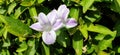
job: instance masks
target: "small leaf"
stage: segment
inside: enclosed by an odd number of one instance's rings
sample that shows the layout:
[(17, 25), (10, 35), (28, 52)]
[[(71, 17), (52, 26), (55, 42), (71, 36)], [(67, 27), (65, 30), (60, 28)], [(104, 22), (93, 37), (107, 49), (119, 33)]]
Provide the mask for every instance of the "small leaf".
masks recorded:
[(37, 0), (38, 4), (40, 4), (46, 0)]
[(10, 41), (7, 37), (7, 39), (3, 40), (3, 47), (7, 47), (11, 45)]
[(86, 40), (88, 37), (87, 25), (88, 24), (83, 24), (85, 25), (81, 25), (80, 24), (79, 29), (84, 37), (85, 37)]
[(103, 40), (106, 35), (102, 34), (97, 34), (99, 35), (95, 36), (95, 39), (98, 40)]
[(35, 17), (37, 17), (37, 15), (36, 8), (34, 7), (30, 7), (29, 10), (30, 16), (31, 16), (33, 21), (35, 22), (36, 21)]
[(16, 51), (16, 52), (20, 52), (19, 53), (24, 51), (27, 50), (28, 47), (25, 41), (21, 43), (20, 46)]
[(107, 35), (107, 34), (111, 34), (113, 32), (111, 30), (104, 26), (96, 24), (97, 25), (90, 24), (88, 28), (88, 31), (96, 32), (99, 33)]
[(82, 51), (83, 43), (83, 37), (79, 31), (77, 31), (73, 36), (73, 40), (72, 41), (74, 50), (75, 48), (76, 55), (82, 55)]
[(3, 14), (7, 11), (5, 9), (0, 8), (0, 14)]
[(113, 0), (113, 2), (110, 7), (111, 9), (112, 10), (116, 12), (120, 13), (120, 0)]
[(119, 54), (120, 52), (120, 48), (119, 46), (117, 51), (118, 51)]
[(103, 40), (99, 41), (98, 48), (99, 46), (99, 50), (103, 50), (107, 49), (107, 47), (113, 48), (112, 47), (112, 42), (114, 39), (116, 35), (116, 31), (115, 31), (110, 34), (112, 35), (106, 35), (106, 36)]
[(50, 55), (50, 47), (45, 45), (42, 41), (42, 47), (43, 45), (42, 51), (42, 55)]
[(13, 18), (18, 19), (18, 17), (28, 8), (26, 7), (21, 7), (23, 6), (19, 7), (15, 10), (14, 16), (16, 16)]
[(23, 0), (21, 4), (19, 5), (26, 6), (32, 6), (36, 0), (30, 0), (26, 1), (28, 0)]
[(109, 55), (111, 54), (103, 51), (99, 51), (98, 54), (99, 55)]
[(16, 6), (17, 4), (14, 2), (10, 4), (8, 8), (8, 14), (12, 14), (11, 13)]
[(92, 22), (99, 21), (101, 19), (100, 12), (98, 11), (89, 11), (85, 17), (87, 19), (91, 21)]
[(28, 47), (28, 48), (25, 53), (25, 55), (35, 55), (36, 50), (35, 47), (35, 39), (29, 39), (27, 43)]
[(79, 16), (79, 11), (80, 9), (76, 7), (72, 7), (70, 10), (70, 16), (71, 18), (75, 18), (77, 21)]
[(94, 0), (82, 0), (81, 3), (81, 4), (83, 7), (83, 13), (85, 13), (94, 2)]

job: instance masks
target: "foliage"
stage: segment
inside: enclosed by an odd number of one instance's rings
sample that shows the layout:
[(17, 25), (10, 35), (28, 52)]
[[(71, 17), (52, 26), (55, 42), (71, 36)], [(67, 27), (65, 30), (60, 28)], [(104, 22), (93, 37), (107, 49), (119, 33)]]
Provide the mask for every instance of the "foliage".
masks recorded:
[[(119, 55), (120, 53), (120, 18), (120, 0), (0, 0), (0, 55), (90, 55)], [(30, 28), (29, 26), (34, 23), (37, 22), (35, 18), (40, 12), (47, 14), (51, 11), (51, 10), (56, 9), (62, 4), (65, 4), (70, 10), (69, 18), (70, 17), (74, 18), (76, 19), (78, 24), (76, 27), (68, 29), (67, 28), (63, 28), (57, 31), (57, 38), (55, 43), (51, 45), (46, 45), (43, 41), (41, 37), (42, 32), (38, 32)]]

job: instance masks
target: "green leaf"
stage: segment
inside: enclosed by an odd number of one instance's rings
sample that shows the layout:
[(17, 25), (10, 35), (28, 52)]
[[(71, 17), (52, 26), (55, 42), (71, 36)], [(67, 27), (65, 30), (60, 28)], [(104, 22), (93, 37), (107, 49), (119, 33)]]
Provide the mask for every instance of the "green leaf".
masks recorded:
[(50, 55), (50, 47), (45, 45), (42, 41), (42, 47), (43, 45), (42, 51), (42, 55)]
[(98, 54), (99, 55), (109, 55), (111, 54), (103, 51), (99, 51)]
[(66, 31), (60, 31), (60, 33), (57, 37), (57, 42), (64, 47), (66, 47), (70, 45), (70, 40), (69, 36)]
[(6, 40), (7, 37), (7, 34), (8, 32), (5, 28), (3, 35), (3, 36)]
[(17, 4), (14, 2), (10, 4), (8, 8), (8, 14), (11, 14), (12, 10), (13, 11)]
[(115, 11), (116, 12), (120, 13), (120, 0), (113, 0), (113, 2), (111, 6), (110, 5), (111, 10)]
[(89, 8), (94, 2), (94, 0), (82, 0), (81, 3), (81, 4), (83, 7), (83, 13), (87, 13), (86, 12)]
[(83, 24), (85, 25), (81, 25), (79, 26), (79, 30), (80, 30), (82, 34), (85, 38), (86, 40), (88, 37), (88, 35), (87, 24)]
[(87, 47), (87, 54), (88, 54), (92, 53), (95, 49), (96, 46), (92, 44), (88, 44)]
[(89, 11), (85, 17), (87, 19), (91, 21), (92, 22), (99, 21), (101, 19), (100, 12), (98, 11)]
[(27, 43), (28, 47), (27, 52), (26, 50), (25, 55), (35, 55), (36, 50), (35, 47), (35, 39), (29, 39)]
[(73, 35), (72, 44), (73, 42), (73, 47), (76, 53), (76, 55), (82, 55), (82, 51), (83, 43), (83, 37), (79, 31), (78, 31)]
[(95, 39), (98, 40), (103, 40), (106, 35), (102, 34), (97, 34), (99, 35), (95, 36)]
[(117, 52), (120, 53), (120, 48), (119, 46)]
[(111, 47), (112, 41), (110, 40), (101, 40), (98, 45), (99, 49), (100, 50), (104, 50), (108, 48), (106, 47)]
[(75, 18), (77, 21), (79, 16), (80, 15), (79, 12), (80, 9), (76, 7), (72, 7), (70, 10), (70, 16), (71, 18)]
[(38, 4), (40, 4), (46, 0), (37, 0)]
[(5, 31), (5, 28), (1, 28), (0, 31), (0, 36), (2, 36)]
[(28, 7), (23, 7), (22, 6), (18, 7), (15, 11), (14, 15), (15, 17), (13, 18), (17, 19), (18, 19), (18, 18), (27, 8)]
[(27, 50), (28, 47), (25, 41), (23, 42), (18, 46), (20, 46), (16, 51), (16, 52), (20, 52), (19, 53), (24, 51)]
[(3, 47), (9, 47), (11, 44), (9, 39), (8, 38), (4, 40), (3, 41)]
[(26, 6), (32, 6), (36, 0), (23, 0), (21, 4), (19, 5)]
[(37, 15), (36, 8), (34, 7), (30, 7), (29, 10), (30, 16), (31, 16), (33, 21), (35, 22), (36, 21), (35, 17), (37, 17)]
[(111, 30), (104, 26), (96, 24), (97, 25), (90, 24), (88, 28), (88, 31), (96, 32), (99, 33), (107, 35), (107, 34), (111, 34), (113, 32)]
[(0, 14), (3, 14), (7, 11), (5, 9), (0, 8)]
[(26, 25), (19, 20), (9, 17), (8, 17), (1, 15), (0, 16), (0, 21), (1, 19), (3, 23), (5, 23), (7, 31), (16, 36), (21, 37), (26, 37), (27, 35), (32, 33), (32, 30), (29, 28), (30, 27)]
[(113, 48), (112, 47), (112, 42), (114, 39), (116, 35), (116, 31), (115, 31), (110, 34), (112, 35), (106, 35), (106, 36), (103, 40), (99, 41), (98, 48), (99, 46), (99, 50), (103, 50), (107, 49), (107, 47)]

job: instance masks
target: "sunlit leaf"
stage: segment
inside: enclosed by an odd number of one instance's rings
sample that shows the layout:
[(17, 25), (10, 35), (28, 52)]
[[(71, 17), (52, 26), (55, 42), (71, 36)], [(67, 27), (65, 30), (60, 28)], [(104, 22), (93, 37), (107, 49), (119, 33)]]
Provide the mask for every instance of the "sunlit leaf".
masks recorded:
[(15, 15), (15, 19), (19, 19), (17, 18), (28, 8), (26, 7), (21, 7), (23, 6), (19, 7), (15, 10), (14, 17)]
[(22, 42), (20, 45), (20, 46), (16, 51), (16, 52), (20, 52), (19, 53), (24, 51), (27, 50), (28, 46), (27, 46), (26, 42)]
[(81, 4), (83, 7), (83, 13), (87, 13), (86, 12), (92, 4), (93, 4), (94, 0), (82, 0), (81, 3)]
[(12, 10), (13, 11), (17, 4), (14, 2), (10, 4), (8, 8), (8, 14), (11, 14)]
[(37, 15), (36, 8), (34, 7), (30, 7), (29, 10), (30, 16), (31, 16), (33, 21), (35, 22), (36, 21), (35, 17), (37, 17)]
[(98, 33), (105, 34), (108, 35), (106, 34), (111, 34), (113, 32), (111, 30), (104, 26), (96, 24), (97, 25), (90, 24), (88, 28), (88, 31), (97, 32)]
[(21, 4), (19, 5), (26, 6), (32, 6), (36, 0), (23, 0)]
[(88, 35), (87, 24), (83, 24), (85, 25), (81, 25), (79, 26), (79, 30), (80, 30), (82, 34), (85, 38), (86, 40), (88, 37)]

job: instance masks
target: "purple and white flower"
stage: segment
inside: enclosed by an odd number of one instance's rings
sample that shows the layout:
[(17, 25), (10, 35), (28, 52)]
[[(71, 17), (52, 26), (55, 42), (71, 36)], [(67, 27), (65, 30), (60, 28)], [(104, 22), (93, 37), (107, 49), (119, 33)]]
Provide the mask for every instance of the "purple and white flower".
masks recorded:
[(77, 26), (77, 21), (73, 18), (68, 18), (68, 15), (70, 11), (69, 10), (66, 5), (60, 5), (57, 11), (57, 17), (59, 20), (60, 18), (63, 24), (66, 28), (71, 28)]
[(59, 27), (60, 29), (62, 25), (61, 20), (57, 20), (56, 17), (56, 12), (58, 11), (54, 10), (50, 12), (50, 14), (49, 12), (47, 16), (43, 13), (39, 13), (38, 18), (37, 16), (38, 22), (35, 23), (30, 26), (30, 28), (31, 28), (37, 31), (42, 31), (43, 33), (42, 34), (42, 38), (44, 42), (45, 43), (49, 45), (52, 44), (54, 44), (56, 40), (56, 35), (55, 31), (59, 29)]

